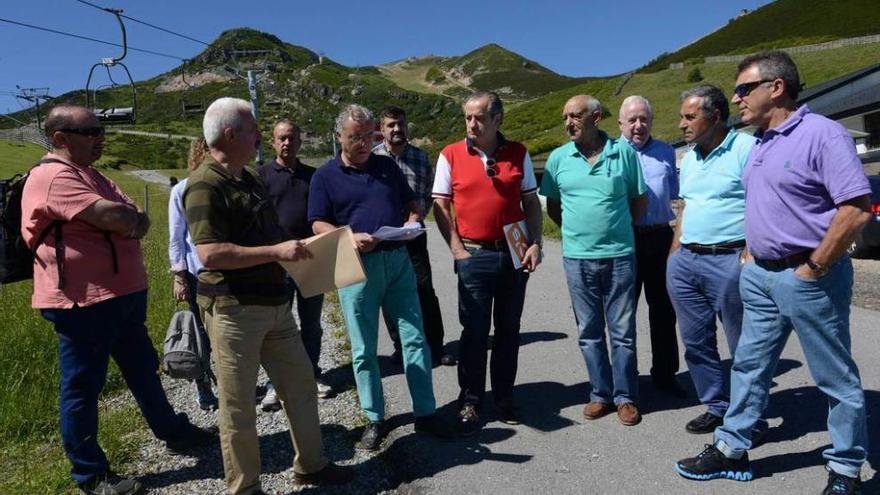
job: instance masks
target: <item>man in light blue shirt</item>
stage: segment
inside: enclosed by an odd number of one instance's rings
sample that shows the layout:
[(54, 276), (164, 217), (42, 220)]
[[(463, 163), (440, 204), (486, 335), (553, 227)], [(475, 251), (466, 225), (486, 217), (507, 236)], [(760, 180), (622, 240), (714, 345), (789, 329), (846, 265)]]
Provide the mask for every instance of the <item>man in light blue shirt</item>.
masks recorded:
[[(571, 142), (552, 151), (546, 165), (540, 191), (547, 199), (548, 216), (563, 230), (563, 262), (579, 333), (579, 343), (588, 371), (591, 386), (590, 399), (583, 412), (585, 419), (595, 420), (616, 410), (620, 422), (628, 427), (637, 424), (642, 420), (636, 404), (638, 396), (635, 315), (635, 261), (632, 222), (643, 214), (646, 204), (645, 185), (637, 155), (632, 147), (621, 140), (614, 140), (596, 127), (602, 115), (600, 102), (586, 94), (570, 98), (563, 110), (563, 120)], [(611, 350), (610, 361), (605, 333), (606, 319)]]
[(636, 302), (643, 286), (648, 307), (652, 358), (651, 376), (655, 388), (678, 398), (686, 397), (686, 393), (675, 380), (679, 365), (675, 312), (668, 295), (666, 287), (667, 259), (672, 241), (673, 230), (669, 223), (676, 218), (671, 206), (671, 200), (679, 198), (679, 186), (674, 149), (668, 144), (651, 137), (653, 114), (649, 101), (641, 96), (633, 95), (626, 98), (621, 104), (618, 123), (621, 133), (621, 140), (630, 144), (637, 153), (647, 188), (648, 205), (644, 214), (635, 222), (634, 230), (637, 269), (636, 278)]
[(706, 412), (686, 424), (686, 431), (696, 434), (712, 433), (720, 424), (729, 404), (729, 377), (722, 365), (717, 347), (716, 330), (716, 316), (721, 319), (731, 355), (735, 352), (741, 331), (743, 307), (739, 292), (741, 258), (745, 247), (744, 219), (745, 195), (741, 177), (755, 138), (728, 128), (729, 106), (723, 92), (715, 86), (705, 85), (685, 91), (682, 95), (680, 127), (687, 142), (694, 145), (681, 162), (681, 194), (684, 204), (676, 228), (667, 266), (667, 287), (677, 315), (687, 363), (699, 399), (708, 408)]

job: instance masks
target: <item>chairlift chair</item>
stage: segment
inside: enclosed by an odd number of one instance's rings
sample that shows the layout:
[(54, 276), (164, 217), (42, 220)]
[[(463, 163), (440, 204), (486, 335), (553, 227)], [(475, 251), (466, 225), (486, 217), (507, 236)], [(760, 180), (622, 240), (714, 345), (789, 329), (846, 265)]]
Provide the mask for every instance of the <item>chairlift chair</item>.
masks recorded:
[[(122, 10), (105, 8), (104, 10), (115, 15), (122, 33), (122, 43), (123, 51), (120, 57), (112, 58), (105, 58), (91, 67), (85, 88), (86, 96), (86, 106), (92, 109), (94, 113), (102, 123), (110, 125), (115, 124), (134, 124), (136, 120), (137, 98), (135, 85), (128, 68), (122, 61), (127, 54), (127, 37), (125, 27), (121, 18)], [(131, 92), (131, 106), (117, 106), (98, 108), (96, 103), (99, 87), (91, 91), (91, 85), (95, 69), (103, 66), (106, 70), (111, 83), (100, 88), (109, 87), (113, 88), (127, 84), (117, 84), (113, 79), (109, 68), (119, 66), (124, 70)]]
[(181, 70), (181, 79), (185, 86), (181, 99), (181, 106), (184, 119), (187, 115), (204, 113), (205, 109), (204, 101), (193, 101), (191, 98), (187, 98), (187, 94), (195, 87), (186, 80), (186, 64), (190, 62), (189, 60), (185, 60)]

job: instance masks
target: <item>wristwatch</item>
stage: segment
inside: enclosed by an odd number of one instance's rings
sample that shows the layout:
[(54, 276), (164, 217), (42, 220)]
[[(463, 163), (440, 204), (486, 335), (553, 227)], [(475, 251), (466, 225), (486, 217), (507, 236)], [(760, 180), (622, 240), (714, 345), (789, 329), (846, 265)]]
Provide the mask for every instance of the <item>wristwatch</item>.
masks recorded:
[(822, 277), (826, 275), (829, 270), (828, 266), (818, 264), (818, 263), (814, 262), (811, 258), (807, 258), (805, 262), (810, 269), (815, 273), (817, 277)]

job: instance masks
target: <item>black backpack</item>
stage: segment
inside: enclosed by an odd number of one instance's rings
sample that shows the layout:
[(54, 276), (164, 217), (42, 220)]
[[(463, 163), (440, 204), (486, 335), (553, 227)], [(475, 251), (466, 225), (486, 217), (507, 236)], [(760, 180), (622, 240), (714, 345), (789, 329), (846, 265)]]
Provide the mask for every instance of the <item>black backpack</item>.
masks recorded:
[[(37, 237), (32, 248), (27, 246), (21, 233), (22, 210), (21, 203), (24, 186), (30, 174), (35, 168), (48, 163), (59, 163), (70, 167), (82, 180), (82, 175), (74, 165), (58, 159), (42, 159), (25, 174), (17, 174), (9, 179), (0, 179), (0, 285), (33, 278), (33, 266), (37, 247), (44, 242), (50, 233), (54, 233), (54, 244), (58, 269), (58, 289), (63, 289), (65, 285), (63, 270), (64, 258), (64, 248), (62, 226), (67, 222), (62, 220), (53, 220)], [(118, 274), (118, 263), (116, 251), (109, 232), (104, 232), (104, 236), (110, 247), (114, 271)]]
[(17, 174), (8, 179), (0, 179), (0, 284), (6, 284), (23, 280), (31, 279), (33, 275), (34, 251), (45, 239), (50, 232), (54, 230), (56, 234), (56, 250), (60, 246), (61, 230), (64, 221), (55, 220), (40, 233), (34, 245), (33, 252), (26, 244), (21, 233), (21, 219), (22, 215), (21, 202), (24, 185), (31, 171), (44, 163), (64, 163), (57, 160), (46, 159), (39, 162), (26, 173), (22, 174)]

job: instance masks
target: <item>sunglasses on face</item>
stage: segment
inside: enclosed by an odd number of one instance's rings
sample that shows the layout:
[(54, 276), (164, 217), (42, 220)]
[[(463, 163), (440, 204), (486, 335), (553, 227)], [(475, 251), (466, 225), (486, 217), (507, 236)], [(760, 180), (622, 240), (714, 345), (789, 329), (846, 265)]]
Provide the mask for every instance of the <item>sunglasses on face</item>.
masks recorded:
[(96, 137), (105, 135), (105, 128), (100, 126), (94, 126), (96, 127), (74, 128), (68, 128), (58, 129), (59, 132), (69, 133), (93, 137)]
[(775, 81), (775, 79), (762, 79), (762, 80), (743, 83), (736, 86), (733, 91), (735, 95), (742, 99), (747, 96), (757, 87), (762, 84)]
[(486, 162), (485, 167), (485, 171), (486, 175), (490, 178), (495, 178), (498, 174), (497, 163), (494, 158), (489, 158)]

